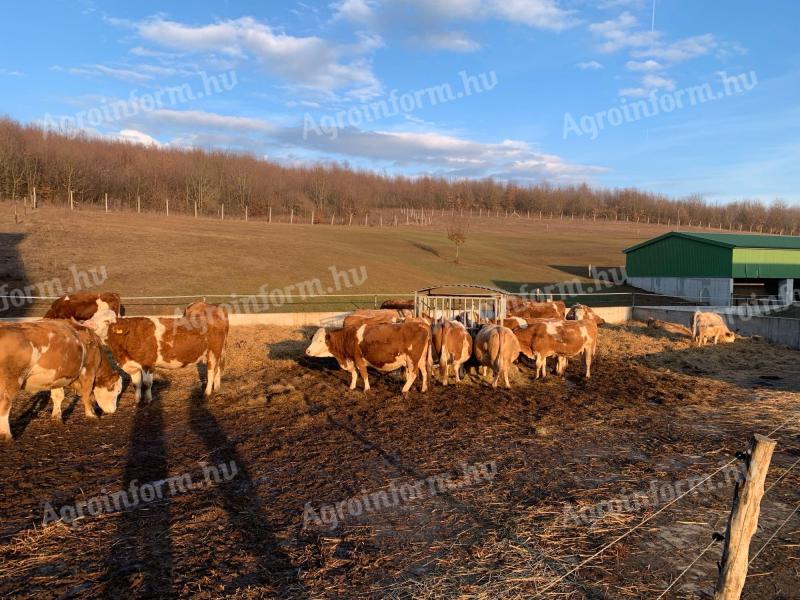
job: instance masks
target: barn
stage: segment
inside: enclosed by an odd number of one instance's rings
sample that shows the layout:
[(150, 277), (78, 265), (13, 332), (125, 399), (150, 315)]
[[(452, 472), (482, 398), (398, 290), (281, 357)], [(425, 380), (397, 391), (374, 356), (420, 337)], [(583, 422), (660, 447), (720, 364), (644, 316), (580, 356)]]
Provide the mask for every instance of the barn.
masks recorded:
[(701, 233), (672, 231), (625, 249), (627, 281), (630, 285), (656, 293), (699, 300), (717, 306), (725, 306), (755, 298), (773, 297), (783, 304), (790, 304), (793, 299), (796, 279), (800, 279), (800, 237), (725, 233)]

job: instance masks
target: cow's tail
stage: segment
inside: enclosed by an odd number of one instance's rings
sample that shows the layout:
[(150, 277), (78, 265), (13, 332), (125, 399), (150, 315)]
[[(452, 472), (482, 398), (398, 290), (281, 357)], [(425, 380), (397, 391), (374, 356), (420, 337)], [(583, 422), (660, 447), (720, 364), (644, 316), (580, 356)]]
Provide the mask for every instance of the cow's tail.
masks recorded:
[(492, 363), (492, 367), (494, 372), (497, 377), (501, 371), (502, 365), (503, 332), (502, 329), (497, 329), (497, 352)]
[(697, 340), (699, 336), (699, 323), (700, 311), (696, 310), (693, 315), (692, 322), (692, 339)]

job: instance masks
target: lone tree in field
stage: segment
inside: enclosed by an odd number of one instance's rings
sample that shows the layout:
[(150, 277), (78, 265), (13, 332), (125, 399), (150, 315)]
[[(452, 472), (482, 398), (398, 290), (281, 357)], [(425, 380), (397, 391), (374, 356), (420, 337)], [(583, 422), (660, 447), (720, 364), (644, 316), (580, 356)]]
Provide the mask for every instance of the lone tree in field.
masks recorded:
[(455, 264), (459, 264), (459, 256), (460, 246), (466, 242), (467, 238), (467, 232), (468, 228), (466, 223), (462, 219), (454, 218), (447, 228), (447, 238), (455, 245), (456, 249)]

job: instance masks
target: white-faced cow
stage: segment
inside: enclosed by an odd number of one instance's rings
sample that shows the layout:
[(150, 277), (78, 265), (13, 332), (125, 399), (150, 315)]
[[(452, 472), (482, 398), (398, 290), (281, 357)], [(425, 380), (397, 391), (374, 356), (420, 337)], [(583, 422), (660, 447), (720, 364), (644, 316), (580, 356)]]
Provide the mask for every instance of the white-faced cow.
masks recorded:
[(143, 382), (145, 387), (146, 403), (152, 402), (152, 390), (153, 372), (154, 368), (176, 369), (201, 363), (207, 365), (207, 381), (204, 394), (208, 397), (220, 388), (225, 346), (229, 328), (228, 315), (224, 307), (198, 302), (187, 308), (184, 317), (137, 317), (121, 318), (108, 326), (105, 335), (100, 331), (102, 324), (95, 324), (103, 340), (122, 369), (130, 375), (135, 387), (136, 400), (141, 402)]
[(86, 291), (79, 291), (59, 298), (54, 301), (44, 317), (48, 319), (74, 319), (78, 321), (85, 321), (92, 318), (98, 310), (112, 310), (116, 316), (124, 315), (124, 308), (121, 303), (120, 295), (112, 292), (106, 292), (98, 294)]
[(605, 320), (600, 317), (588, 306), (581, 304), (576, 304), (571, 307), (566, 316), (566, 320), (577, 320), (582, 317), (577, 316), (581, 314), (583, 319), (588, 319), (593, 321), (598, 326), (605, 324)]
[(423, 392), (427, 390), (428, 366), (430, 353), (431, 337), (430, 328), (422, 322), (415, 320), (396, 324), (383, 323), (373, 324), (364, 324), (358, 327), (344, 327), (340, 329), (318, 329), (305, 352), (308, 357), (334, 357), (341, 368), (351, 373), (350, 389), (356, 389), (358, 373), (363, 378), (365, 392), (370, 389), (367, 367), (372, 367), (382, 372), (390, 372), (404, 367), (406, 374), (406, 381), (402, 389), (402, 393), (407, 393), (420, 372), (422, 381), (421, 388)]
[(508, 375), (511, 365), (518, 357), (520, 350), (520, 345), (512, 330), (501, 325), (491, 324), (483, 327), (477, 334), (474, 341), (474, 355), (480, 366), (491, 368), (494, 376), (492, 387), (497, 387), (501, 375), (503, 376), (505, 387), (511, 388)]
[(735, 341), (735, 335), (729, 329), (720, 315), (712, 312), (704, 312), (696, 311), (693, 316), (692, 323), (692, 340), (699, 346), (704, 346), (710, 339), (715, 344), (722, 342), (729, 343)]
[(592, 361), (596, 351), (597, 337), (597, 327), (593, 320), (587, 319), (570, 320), (542, 319), (543, 320), (530, 322), (526, 329), (515, 329), (514, 333), (519, 341), (522, 354), (536, 363), (536, 377), (545, 377), (547, 372), (546, 365), (547, 358), (553, 356), (557, 357), (557, 374), (563, 375), (567, 366), (567, 358), (583, 354), (585, 369), (585, 377), (590, 379)]
[(64, 387), (69, 386), (80, 392), (86, 416), (90, 418), (96, 418), (91, 399), (92, 394), (100, 407), (106, 414), (115, 412), (117, 399), (122, 387), (122, 376), (115, 371), (102, 349), (99, 338), (90, 330), (70, 321), (60, 320), (44, 320), (35, 322), (0, 325), (0, 440), (11, 440), (9, 414), (13, 397), (20, 390), (35, 392), (50, 390), (53, 401), (52, 419), (60, 421)]
[(456, 382), (461, 382), (461, 366), (472, 356), (472, 339), (466, 328), (461, 322), (445, 320), (436, 322), (432, 327), (433, 360), (438, 362), (440, 369), (440, 375), (443, 385), (448, 385), (448, 373), (449, 365), (453, 366)]

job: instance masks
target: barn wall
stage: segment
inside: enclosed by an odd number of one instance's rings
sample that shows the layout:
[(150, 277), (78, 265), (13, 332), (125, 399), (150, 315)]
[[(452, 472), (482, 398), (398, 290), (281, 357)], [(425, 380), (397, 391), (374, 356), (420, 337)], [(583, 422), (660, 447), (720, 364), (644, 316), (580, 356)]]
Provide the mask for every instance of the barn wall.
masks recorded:
[(734, 248), (733, 253), (733, 277), (740, 278), (773, 279), (800, 278), (800, 250), (794, 249)]
[(681, 237), (667, 237), (657, 241), (626, 252), (626, 270), (628, 277), (689, 277), (712, 278), (732, 278), (732, 248)]
[(655, 293), (676, 297), (682, 297), (694, 300), (701, 300), (715, 306), (726, 306), (730, 305), (733, 286), (733, 278), (702, 278), (680, 277), (633, 277), (629, 274), (626, 281), (631, 285)]

